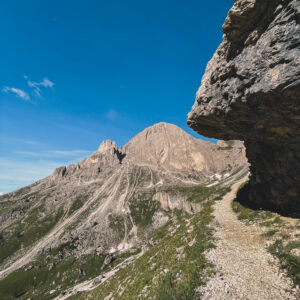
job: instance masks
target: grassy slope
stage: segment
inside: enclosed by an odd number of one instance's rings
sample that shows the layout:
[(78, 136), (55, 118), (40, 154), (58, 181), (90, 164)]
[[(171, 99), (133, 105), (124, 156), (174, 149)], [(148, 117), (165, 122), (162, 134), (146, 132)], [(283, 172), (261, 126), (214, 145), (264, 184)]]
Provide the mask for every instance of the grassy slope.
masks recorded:
[[(189, 187), (182, 188), (172, 189), (173, 193), (186, 195), (191, 201), (204, 203), (202, 211), (191, 216), (181, 211), (177, 211), (169, 212), (170, 218), (168, 223), (154, 234), (149, 244), (149, 248), (144, 255), (132, 264), (119, 271), (112, 277), (91, 292), (73, 296), (72, 299), (103, 299), (109, 295), (117, 299), (137, 299), (141, 298), (154, 299), (192, 299), (198, 297), (197, 287), (204, 284), (208, 276), (213, 274), (213, 267), (206, 261), (204, 252), (213, 246), (212, 233), (209, 225), (213, 218), (212, 214), (214, 201), (204, 201), (210, 196), (214, 196), (214, 200), (220, 199), (230, 188), (218, 188), (209, 189), (209, 194), (205, 188)], [(200, 191), (204, 192), (202, 195)]]
[(22, 220), (18, 221), (12, 225), (4, 229), (0, 233), (0, 263), (4, 262), (8, 257), (10, 257), (19, 250), (23, 248), (31, 246), (35, 242), (37, 241), (51, 230), (57, 223), (63, 215), (63, 210), (60, 208), (56, 214), (47, 216), (42, 219), (39, 218), (39, 213), (43, 211), (43, 207), (39, 206), (31, 210), (29, 214)]
[[(25, 217), (24, 217), (10, 225), (0, 230), (0, 264), (4, 263), (9, 258), (22, 249), (30, 247), (53, 229), (58, 222), (64, 217), (64, 212), (65, 210), (62, 204), (57, 211), (53, 210), (52, 214), (46, 214), (45, 203), (44, 205), (47, 196), (39, 196), (39, 204), (30, 210), (28, 212)], [(71, 215), (83, 205), (84, 200), (82, 196), (78, 196), (73, 202), (67, 212), (67, 216)], [(22, 201), (34, 195), (38, 196), (38, 192), (34, 192), (26, 195), (19, 200)], [(9, 207), (11, 202), (7, 204), (2, 202), (0, 204), (8, 206), (6, 210), (12, 211), (17, 209), (14, 204), (13, 208)]]
[(103, 299), (110, 294), (117, 299), (135, 299), (141, 297), (160, 299), (191, 299), (196, 296), (196, 288), (200, 285), (204, 283), (207, 273), (212, 272), (212, 268), (208, 264), (204, 256), (204, 251), (213, 246), (211, 232), (208, 225), (212, 219), (212, 202), (204, 204), (204, 209), (199, 213), (193, 216), (188, 216), (182, 212), (176, 212), (176, 217), (155, 233), (152, 239), (153, 245), (146, 253), (131, 265), (121, 270), (113, 277), (94, 290), (88, 295), (84, 294), (75, 296), (74, 299)]
[(221, 200), (224, 195), (230, 191), (230, 187), (222, 188), (221, 189), (219, 185), (214, 185), (216, 186), (208, 187), (204, 186), (182, 187), (170, 187), (166, 189), (164, 189), (164, 191), (170, 194), (176, 195), (180, 195), (185, 196), (187, 201), (189, 202), (196, 203), (201, 203), (206, 200), (214, 197), (217, 196), (217, 200)]
[[(61, 260), (60, 260), (53, 256), (62, 252), (62, 247), (53, 249), (49, 255), (42, 255), (35, 261), (25, 268), (22, 268), (12, 273), (2, 280), (0, 282), (0, 300), (23, 299), (36, 299), (41, 300), (52, 299), (66, 289), (71, 286), (82, 281), (93, 278), (103, 272), (108, 270), (129, 256), (129, 254), (124, 254), (118, 257), (109, 265), (104, 264), (105, 255), (95, 256), (97, 255), (85, 255), (78, 259), (74, 256), (70, 256)], [(72, 247), (72, 245), (64, 245), (64, 247)], [(52, 290), (51, 295), (49, 292)]]

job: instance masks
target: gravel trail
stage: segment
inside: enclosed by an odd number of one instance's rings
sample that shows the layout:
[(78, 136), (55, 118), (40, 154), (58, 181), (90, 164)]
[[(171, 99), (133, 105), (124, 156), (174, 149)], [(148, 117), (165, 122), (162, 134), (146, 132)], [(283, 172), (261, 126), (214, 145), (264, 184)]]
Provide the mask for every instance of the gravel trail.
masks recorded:
[(210, 279), (205, 287), (200, 289), (203, 294), (202, 299), (224, 300), (228, 299), (233, 300), (237, 299), (250, 300), (275, 300), (299, 299), (296, 295), (296, 291), (293, 287), (291, 281), (282, 270), (279, 269), (279, 261), (265, 250), (265, 242), (260, 233), (262, 233), (256, 225), (247, 226), (237, 219), (236, 215), (231, 208), (231, 203), (235, 196), (240, 185), (248, 179), (244, 178), (232, 186), (232, 191), (226, 195), (221, 201), (217, 201), (214, 207), (215, 227), (216, 248), (211, 250), (207, 253), (207, 257), (215, 266), (217, 272), (216, 276)]

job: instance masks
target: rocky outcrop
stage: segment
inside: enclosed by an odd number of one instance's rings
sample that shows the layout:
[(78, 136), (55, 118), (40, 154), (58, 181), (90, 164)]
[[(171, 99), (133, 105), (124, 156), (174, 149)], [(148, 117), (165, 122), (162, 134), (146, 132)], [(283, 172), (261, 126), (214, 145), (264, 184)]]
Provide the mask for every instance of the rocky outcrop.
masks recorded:
[(117, 149), (117, 145), (116, 142), (109, 140), (104, 140), (100, 145), (97, 151), (97, 153), (103, 153), (107, 151), (108, 150), (112, 150)]
[(118, 148), (116, 143), (110, 140), (106, 140), (101, 143), (98, 149), (94, 152), (87, 158), (81, 162), (67, 166), (63, 166), (55, 169), (54, 174), (50, 177), (55, 181), (60, 180), (63, 178), (80, 177), (86, 180), (97, 177), (103, 170), (112, 168), (112, 167), (120, 165), (122, 161), (125, 156)]
[(173, 209), (183, 210), (189, 214), (192, 214), (200, 211), (202, 207), (202, 205), (198, 203), (194, 203), (187, 200), (187, 197), (186, 197), (182, 195), (174, 195), (164, 192), (158, 192), (153, 196), (153, 200), (159, 201), (161, 205), (162, 208), (166, 210), (175, 210)]
[(223, 26), (223, 41), (208, 64), (192, 110), (188, 116), (188, 125), (198, 132), (207, 136), (228, 140), (237, 139), (245, 142), (247, 156), (250, 163), (251, 175), (250, 182), (240, 195), (242, 200), (254, 206), (276, 210), (285, 214), (300, 214), (300, 104), (300, 0), (237, 0), (228, 15)]

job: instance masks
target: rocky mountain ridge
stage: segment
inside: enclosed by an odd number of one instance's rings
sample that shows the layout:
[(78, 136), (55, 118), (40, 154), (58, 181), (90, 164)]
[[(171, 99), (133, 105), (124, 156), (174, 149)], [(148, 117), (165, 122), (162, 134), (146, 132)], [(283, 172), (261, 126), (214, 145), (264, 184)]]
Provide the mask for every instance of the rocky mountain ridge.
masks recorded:
[[(193, 137), (175, 125), (163, 122), (161, 122), (147, 128), (136, 136), (122, 147), (118, 147), (116, 142), (109, 140), (103, 141), (100, 145), (97, 151), (93, 152), (90, 156), (79, 163), (65, 167), (56, 168), (51, 178), (54, 179), (76, 175), (88, 178), (98, 175), (102, 170), (131, 162), (136, 164), (154, 166), (160, 169), (173, 172), (200, 173), (203, 175), (209, 175), (222, 172), (226, 169), (234, 168), (247, 163), (244, 153), (244, 147), (242, 142), (236, 141), (229, 146), (224, 142), (219, 141), (218, 145), (199, 139)], [(230, 155), (225, 151), (230, 150)]]

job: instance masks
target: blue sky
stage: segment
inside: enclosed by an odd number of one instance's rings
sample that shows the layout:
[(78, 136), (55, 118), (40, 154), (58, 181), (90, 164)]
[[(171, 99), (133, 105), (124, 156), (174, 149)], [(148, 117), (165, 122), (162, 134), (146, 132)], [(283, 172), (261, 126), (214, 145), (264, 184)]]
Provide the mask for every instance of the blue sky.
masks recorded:
[(207, 63), (216, 49), (222, 38), (221, 27), (228, 11), (233, 2), (229, 0), (196, 1), (158, 0), (133, 1), (71, 0), (67, 1), (49, 0), (2, 0), (0, 4), (0, 27), (1, 34), (0, 61), (0, 193), (8, 192), (51, 174), (55, 167), (80, 160), (96, 149), (103, 139), (111, 139), (122, 145), (144, 128), (160, 121), (164, 121), (176, 124), (195, 136), (198, 136), (186, 126), (186, 116), (194, 102), (194, 97)]

